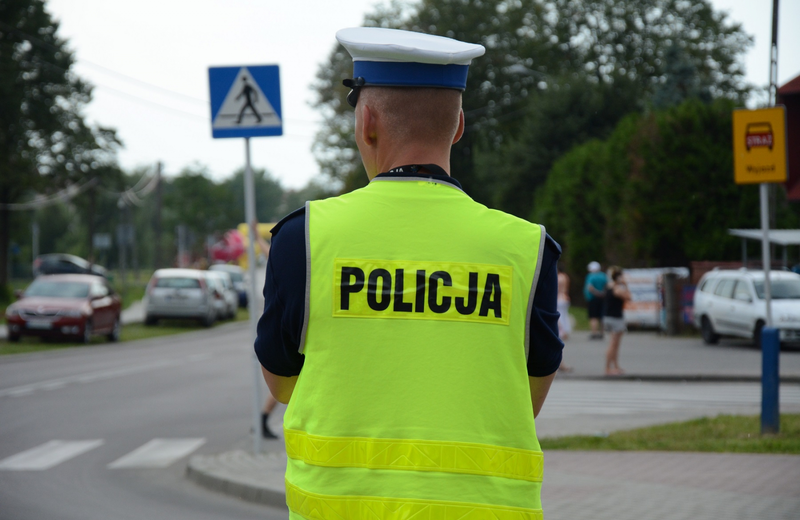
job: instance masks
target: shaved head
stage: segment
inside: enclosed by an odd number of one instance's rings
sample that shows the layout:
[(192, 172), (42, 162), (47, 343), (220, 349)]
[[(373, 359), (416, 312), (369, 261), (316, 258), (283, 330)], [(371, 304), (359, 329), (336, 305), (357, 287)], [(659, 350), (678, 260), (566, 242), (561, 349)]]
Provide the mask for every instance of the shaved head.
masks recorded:
[(358, 104), (366, 104), (382, 123), (382, 127), (391, 141), (401, 143), (421, 142), (431, 144), (451, 145), (458, 129), (462, 96), (460, 91), (453, 89), (433, 88), (381, 87), (364, 87), (359, 95)]

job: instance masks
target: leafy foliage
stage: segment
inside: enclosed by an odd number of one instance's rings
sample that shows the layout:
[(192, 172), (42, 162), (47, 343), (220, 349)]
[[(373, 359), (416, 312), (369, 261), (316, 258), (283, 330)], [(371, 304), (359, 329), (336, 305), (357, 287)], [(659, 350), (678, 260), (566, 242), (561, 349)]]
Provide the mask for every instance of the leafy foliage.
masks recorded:
[[(549, 232), (558, 238), (564, 248), (563, 260), (569, 272), (581, 277), (589, 260), (600, 260), (621, 265), (645, 267), (688, 265), (689, 260), (715, 260), (738, 257), (740, 242), (727, 234), (730, 228), (758, 226), (758, 190), (756, 186), (740, 186), (733, 183), (731, 122), (733, 102), (720, 99), (709, 105), (696, 100), (690, 100), (664, 111), (630, 115), (623, 119), (608, 139), (590, 141), (574, 148), (555, 163), (545, 185), (538, 195), (534, 215), (537, 221), (546, 223)], [(777, 211), (782, 227), (800, 224), (797, 214), (781, 202)]]
[[(86, 181), (101, 174), (102, 167), (114, 161), (114, 154), (119, 143), (113, 130), (102, 128), (90, 128), (84, 121), (81, 109), (91, 98), (91, 87), (70, 71), (75, 60), (65, 41), (57, 35), (58, 25), (46, 10), (42, 0), (4, 0), (0, 5), (0, 204), (16, 203), (28, 192), (46, 193), (58, 190), (68, 184)], [(6, 281), (10, 215), (7, 208), (0, 208), (0, 286)]]
[[(696, 94), (698, 87), (713, 96), (740, 100), (747, 92), (738, 58), (751, 42), (738, 25), (728, 23), (725, 13), (714, 12), (708, 1), (662, 0), (507, 0), (493, 3), (483, 0), (422, 0), (410, 5), (388, 4), (366, 17), (364, 25), (409, 29), (479, 43), (486, 47), (486, 55), (473, 61), (463, 101), (468, 130), (452, 152), (451, 167), (467, 191), (484, 201), (521, 215), (530, 212), (534, 191), (543, 182), (555, 158), (585, 137), (603, 137), (626, 112), (643, 109), (661, 84), (673, 85), (676, 72), (691, 71), (693, 84), (678, 101)], [(325, 126), (316, 138), (315, 153), (324, 173), (341, 182), (346, 190), (359, 185), (355, 179), (362, 174), (352, 133), (352, 115), (341, 80), (351, 75), (350, 57), (339, 45), (319, 69), (316, 106), (324, 113)], [(560, 116), (577, 108), (574, 104), (554, 108), (549, 104), (582, 102), (580, 91), (592, 101), (598, 97), (614, 102), (614, 110), (603, 105), (605, 118), (584, 117), (582, 123), (568, 117), (562, 129)], [(561, 84), (574, 95), (535, 95), (539, 90), (552, 89)], [(578, 136), (562, 141), (549, 136), (570, 136), (576, 132)], [(487, 185), (487, 180), (501, 176), (504, 181)], [(581, 106), (587, 114), (597, 105)], [(505, 165), (502, 172), (493, 171), (497, 165)], [(593, 85), (598, 92), (587, 94)]]

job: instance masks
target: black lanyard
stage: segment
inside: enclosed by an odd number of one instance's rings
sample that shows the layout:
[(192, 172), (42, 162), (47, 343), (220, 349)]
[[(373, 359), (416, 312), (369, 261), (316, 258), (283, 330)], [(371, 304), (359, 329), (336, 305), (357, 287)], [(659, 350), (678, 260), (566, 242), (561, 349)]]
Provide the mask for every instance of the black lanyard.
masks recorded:
[(422, 168), (432, 175), (439, 175), (449, 177), (448, 173), (441, 167), (435, 164), (414, 164), (410, 165), (405, 165), (390, 169), (387, 173), (393, 174), (396, 173), (407, 173), (418, 174)]

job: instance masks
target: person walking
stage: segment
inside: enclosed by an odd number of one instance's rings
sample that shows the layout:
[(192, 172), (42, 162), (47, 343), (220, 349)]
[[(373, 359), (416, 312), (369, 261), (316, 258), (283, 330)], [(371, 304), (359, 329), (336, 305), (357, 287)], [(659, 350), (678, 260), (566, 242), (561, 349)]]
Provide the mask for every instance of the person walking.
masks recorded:
[(605, 302), (604, 326), (609, 335), (609, 340), (606, 358), (605, 375), (620, 375), (624, 373), (618, 362), (620, 344), (622, 336), (627, 330), (624, 318), (624, 303), (630, 300), (631, 296), (624, 277), (622, 267), (614, 266), (609, 268), (608, 276), (610, 280), (606, 289)]
[(601, 325), (603, 317), (605, 291), (607, 283), (607, 277), (601, 270), (600, 263), (593, 261), (587, 265), (588, 274), (584, 284), (584, 293), (587, 303), (587, 308), (590, 325), (590, 334), (589, 339), (603, 339), (603, 333)]
[(542, 455), (534, 426), (560, 362), (563, 345), (558, 336), (556, 304), (558, 245), (542, 227), (474, 202), (450, 174), (450, 148), (463, 135), (465, 124), (461, 103), (469, 62), (484, 53), (484, 47), (432, 35), (378, 28), (357, 28), (340, 30), (336, 37), (354, 59), (354, 77), (343, 82), (351, 89), (346, 101), (355, 108), (355, 140), (370, 182), (363, 188), (340, 196), (310, 202), (275, 225), (264, 291), (265, 305), (255, 345), (266, 382), (277, 399), (288, 404), (283, 422), (287, 455), (286, 496), (290, 519), (316, 518), (325, 510), (339, 518), (410, 517), (541, 518)]

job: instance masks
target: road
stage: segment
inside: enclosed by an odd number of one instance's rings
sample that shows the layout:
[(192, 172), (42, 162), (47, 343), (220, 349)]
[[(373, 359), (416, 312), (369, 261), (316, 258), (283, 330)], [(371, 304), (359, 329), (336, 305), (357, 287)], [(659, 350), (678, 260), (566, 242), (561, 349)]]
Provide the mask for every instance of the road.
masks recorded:
[(251, 387), (249, 336), (244, 324), (222, 325), (211, 330), (126, 344), (103, 345), (36, 354), (0, 357), (0, 520), (22, 520), (193, 519), (275, 519), (287, 517), (284, 511), (247, 503), (198, 488), (184, 477), (185, 461), (191, 453), (217, 453), (238, 444), (249, 446)]
[[(250, 504), (197, 487), (183, 476), (187, 458), (193, 454), (215, 454), (237, 448), (250, 450), (251, 354), (246, 324), (238, 322), (183, 335), (122, 344), (99, 345), (26, 355), (0, 357), (0, 520), (215, 519), (286, 519), (285, 510)], [(540, 436), (602, 432), (717, 413), (759, 413), (760, 388), (757, 383), (700, 383), (557, 379), (537, 424)], [(655, 371), (669, 371), (681, 362), (701, 372), (740, 359), (728, 368), (746, 370), (752, 363), (751, 351), (740, 352), (736, 346), (711, 349), (682, 340), (673, 344), (634, 333), (625, 340), (631, 367), (639, 363)], [(591, 373), (603, 344), (573, 341), (568, 352), (577, 372)], [(781, 411), (800, 411), (800, 385), (781, 385)], [(794, 370), (800, 354), (788, 353), (782, 366)], [(279, 432), (281, 406), (273, 419), (273, 428)], [(267, 443), (269, 449), (281, 449), (278, 441)]]

